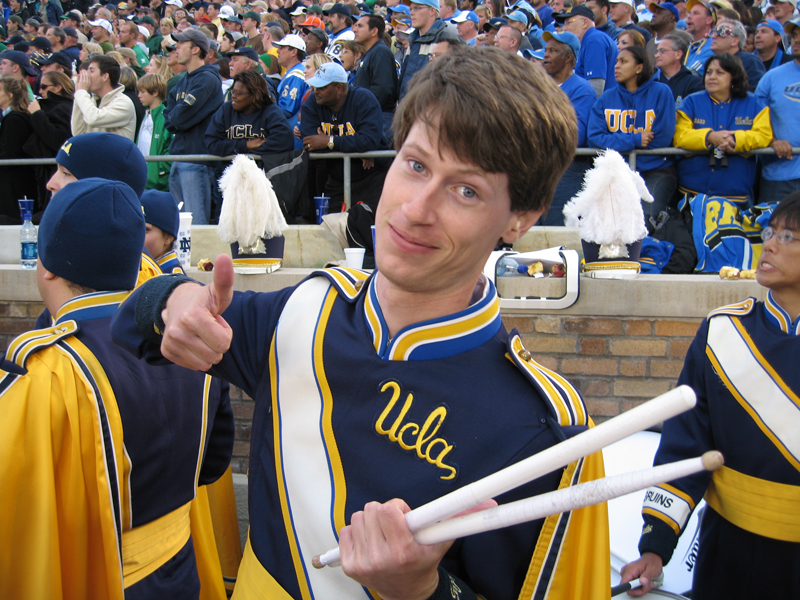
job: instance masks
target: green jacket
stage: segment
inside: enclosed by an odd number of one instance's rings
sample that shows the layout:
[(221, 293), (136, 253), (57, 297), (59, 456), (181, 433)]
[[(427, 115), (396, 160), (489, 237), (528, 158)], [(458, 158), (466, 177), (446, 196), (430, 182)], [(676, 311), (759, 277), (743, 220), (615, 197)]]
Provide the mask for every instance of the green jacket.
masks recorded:
[[(164, 123), (164, 117), (163, 112), (165, 105), (163, 103), (157, 107), (148, 111), (153, 121), (153, 134), (150, 149), (150, 155), (165, 155), (169, 154), (169, 148), (173, 134), (166, 130)], [(170, 162), (147, 162), (147, 180), (146, 189), (155, 189), (163, 191), (169, 191), (168, 183), (171, 164)]]

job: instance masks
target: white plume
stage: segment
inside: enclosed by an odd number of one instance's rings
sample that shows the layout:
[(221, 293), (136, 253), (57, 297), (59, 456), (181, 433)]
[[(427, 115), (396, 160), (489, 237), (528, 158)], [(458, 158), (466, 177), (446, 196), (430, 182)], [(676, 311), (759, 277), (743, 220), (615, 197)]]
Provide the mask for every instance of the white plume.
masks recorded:
[(640, 200), (653, 203), (653, 198), (640, 175), (631, 169), (622, 156), (617, 151), (606, 149), (595, 158), (594, 167), (586, 173), (581, 191), (564, 206), (563, 211), (566, 226), (579, 229), (581, 238), (586, 241), (601, 244), (630, 244), (644, 238), (648, 234)]
[(223, 196), (223, 200), (217, 232), (222, 241), (228, 243), (238, 242), (241, 247), (251, 247), (262, 237), (267, 239), (279, 236), (288, 228), (271, 183), (264, 173), (253, 160), (244, 155), (237, 155), (231, 164), (225, 170), (219, 181), (219, 186)]

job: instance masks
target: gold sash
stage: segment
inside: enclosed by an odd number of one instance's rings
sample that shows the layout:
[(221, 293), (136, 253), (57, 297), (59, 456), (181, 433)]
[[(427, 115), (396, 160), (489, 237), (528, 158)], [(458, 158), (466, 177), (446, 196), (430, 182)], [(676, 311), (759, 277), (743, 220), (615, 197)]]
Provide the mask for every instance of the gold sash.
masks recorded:
[(179, 552), (189, 539), (191, 531), (189, 514), (191, 503), (188, 503), (150, 523), (123, 532), (122, 544), (124, 587), (128, 588), (154, 572)]
[(706, 502), (725, 519), (743, 529), (764, 537), (796, 543), (800, 542), (800, 486), (787, 485), (761, 479), (740, 473), (726, 466), (712, 474), (712, 480), (705, 496)]

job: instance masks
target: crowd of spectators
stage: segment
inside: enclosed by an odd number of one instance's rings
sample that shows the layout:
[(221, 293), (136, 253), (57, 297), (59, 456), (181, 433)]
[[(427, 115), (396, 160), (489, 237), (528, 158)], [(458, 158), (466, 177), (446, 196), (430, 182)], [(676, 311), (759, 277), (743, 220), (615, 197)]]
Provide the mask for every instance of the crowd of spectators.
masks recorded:
[[(762, 202), (774, 203), (800, 186), (800, 161), (793, 160), (791, 148), (800, 145), (797, 123), (800, 112), (800, 22), (795, 0), (639, 2), (632, 0), (517, 0), (507, 7), (494, 0), (415, 0), (406, 5), (396, 0), (318, 4), (318, 0), (240, 0), (218, 3), (155, 0), (91, 5), (85, 0), (48, 0), (34, 3), (6, 0), (0, 33), (3, 119), (0, 123), (0, 158), (52, 158), (68, 136), (90, 131), (113, 132), (135, 141), (144, 155), (226, 155), (242, 153), (296, 157), (305, 152), (362, 152), (391, 148), (394, 111), (415, 74), (455, 46), (493, 45), (542, 67), (571, 99), (579, 124), (579, 147), (626, 151), (676, 147), (692, 152), (691, 156), (638, 155), (637, 168), (656, 200), (644, 210), (654, 220), (665, 211), (676, 215), (681, 199), (700, 194), (719, 195), (743, 207)], [(171, 192), (198, 223), (215, 222), (221, 201), (216, 183), (224, 163), (187, 159), (149, 163), (148, 188)], [(16, 199), (21, 194), (35, 197), (37, 212), (47, 205), (52, 167), (2, 167), (2, 222), (18, 222)], [(314, 195), (327, 192), (336, 211), (343, 193), (343, 162), (330, 160), (309, 162), (304, 197), (286, 217), (292, 222), (312, 219)], [(373, 208), (380, 196), (386, 160), (353, 161), (353, 199)], [(541, 223), (561, 225), (561, 206), (578, 191), (592, 157), (577, 156), (558, 186), (551, 211)], [(755, 157), (743, 153), (768, 146), (776, 155)]]

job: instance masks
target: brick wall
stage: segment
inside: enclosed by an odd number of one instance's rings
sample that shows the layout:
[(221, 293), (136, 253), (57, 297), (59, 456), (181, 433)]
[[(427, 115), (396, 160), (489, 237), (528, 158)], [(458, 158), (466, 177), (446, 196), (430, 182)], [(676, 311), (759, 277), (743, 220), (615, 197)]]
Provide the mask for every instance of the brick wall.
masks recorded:
[(20, 334), (33, 329), (37, 318), (45, 308), (43, 302), (16, 302), (0, 301), (0, 352), (4, 352), (10, 342)]
[(586, 401), (590, 413), (597, 422), (605, 420), (673, 388), (680, 373), (686, 353), (702, 319), (677, 320), (542, 316), (532, 317), (507, 317), (503, 319), (508, 329), (517, 328), (525, 345), (540, 364), (565, 376), (579, 389)]
[[(700, 323), (700, 319), (674, 320), (638, 318), (633, 319), (557, 316), (505, 316), (504, 321), (508, 329), (517, 328), (526, 346), (541, 364), (566, 376), (583, 394), (590, 413), (598, 423), (674, 387), (686, 353)], [(239, 388), (231, 388), (231, 398), (236, 430), (236, 438), (233, 455), (233, 471), (239, 473), (247, 472), (253, 403)], [(32, 328), (37, 317), (44, 308), (42, 303), (0, 302), (0, 351), (17, 335)]]

